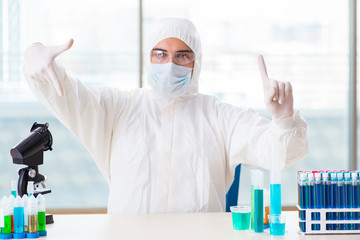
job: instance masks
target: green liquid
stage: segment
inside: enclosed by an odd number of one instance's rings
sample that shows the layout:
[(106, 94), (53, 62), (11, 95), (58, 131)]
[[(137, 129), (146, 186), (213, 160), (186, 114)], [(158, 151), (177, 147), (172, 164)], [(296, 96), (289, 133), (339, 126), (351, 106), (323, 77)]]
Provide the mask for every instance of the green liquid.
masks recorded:
[(16, 190), (12, 190), (14, 191), (11, 191), (11, 195), (12, 195), (16, 198), (17, 193)]
[(254, 230), (254, 211), (255, 207), (254, 200), (254, 185), (251, 185), (251, 230)]
[(4, 216), (4, 226), (5, 227), (1, 228), (1, 234), (11, 234), (12, 232), (11, 216), (12, 215), (7, 215), (9, 216)]
[(233, 228), (235, 230), (248, 230), (250, 226), (250, 212), (243, 213), (241, 212), (232, 212)]
[(254, 203), (255, 207), (254, 214), (254, 231), (260, 233), (264, 231), (264, 227), (263, 220), (264, 213), (263, 196), (263, 189), (255, 189), (254, 192), (254, 199), (255, 197)]
[(46, 231), (46, 219), (45, 212), (38, 212), (38, 231)]

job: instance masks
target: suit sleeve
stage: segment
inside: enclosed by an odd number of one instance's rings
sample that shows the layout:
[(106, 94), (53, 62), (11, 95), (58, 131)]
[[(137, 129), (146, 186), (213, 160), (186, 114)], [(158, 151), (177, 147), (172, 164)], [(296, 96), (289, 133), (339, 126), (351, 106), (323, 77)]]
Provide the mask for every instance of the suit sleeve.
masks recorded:
[(217, 113), (224, 138), (226, 151), (228, 155), (228, 163), (230, 175), (229, 181), (232, 181), (235, 167), (239, 164), (262, 168), (269, 170), (271, 165), (271, 159), (277, 157), (281, 157), (281, 168), (283, 169), (301, 160), (308, 152), (307, 125), (305, 121), (300, 115), (299, 111), (295, 110), (293, 115), (289, 117), (272, 121), (263, 117), (256, 113), (251, 109), (244, 110), (227, 104), (218, 103), (217, 108)]
[(64, 68), (55, 62), (54, 64), (55, 70), (64, 94), (63, 96), (59, 96), (52, 84), (33, 80), (25, 76), (30, 87), (38, 99), (48, 108), (50, 112), (70, 130), (82, 143), (91, 154), (100, 170), (108, 183), (110, 180), (110, 153), (112, 141), (113, 127), (127, 103), (128, 93), (114, 89), (85, 86), (79, 81), (73, 78), (67, 74)]

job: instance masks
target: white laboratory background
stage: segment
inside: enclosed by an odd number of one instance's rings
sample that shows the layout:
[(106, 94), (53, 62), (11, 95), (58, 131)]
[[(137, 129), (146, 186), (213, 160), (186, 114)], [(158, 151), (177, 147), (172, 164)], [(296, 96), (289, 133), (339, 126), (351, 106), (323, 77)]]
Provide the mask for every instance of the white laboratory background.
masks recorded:
[[(108, 191), (107, 186), (91, 157), (74, 136), (39, 103), (29, 90), (21, 71), (22, 55), (27, 46), (34, 42), (41, 42), (48, 45), (58, 45), (73, 37), (74, 47), (57, 59), (66, 67), (68, 73), (87, 84), (118, 87), (125, 90), (140, 87), (140, 78), (146, 86), (147, 39), (156, 20), (163, 17), (185, 17), (193, 21), (201, 35), (203, 51), (203, 60), (199, 91), (217, 96), (222, 101), (242, 107), (251, 107), (268, 118), (263, 101), (263, 91), (257, 65), (257, 54), (264, 54), (270, 78), (289, 82), (293, 84), (295, 104), (308, 123), (309, 153), (306, 158), (283, 172), (283, 206), (295, 206), (297, 202), (296, 171), (303, 170), (349, 169), (348, 118), (349, 64), (349, 11), (348, 1), (332, 0), (272, 0), (218, 0), (144, 0), (140, 1), (128, 0), (0, 0), (0, 192), (0, 196), (10, 194), (10, 180), (17, 180), (17, 169), (26, 166), (12, 164), (10, 149), (28, 135), (33, 122), (49, 123), (54, 140), (52, 152), (45, 152), (44, 164), (40, 166), (40, 173), (47, 176), (47, 186), (53, 192), (45, 197), (51, 209), (77, 209), (106, 208)], [(250, 202), (250, 183), (249, 168), (242, 167), (239, 202)], [(144, 64), (143, 70), (138, 68), (141, 53)], [(139, 39), (140, 30), (143, 35), (143, 47)], [(141, 12), (142, 28), (138, 27)]]

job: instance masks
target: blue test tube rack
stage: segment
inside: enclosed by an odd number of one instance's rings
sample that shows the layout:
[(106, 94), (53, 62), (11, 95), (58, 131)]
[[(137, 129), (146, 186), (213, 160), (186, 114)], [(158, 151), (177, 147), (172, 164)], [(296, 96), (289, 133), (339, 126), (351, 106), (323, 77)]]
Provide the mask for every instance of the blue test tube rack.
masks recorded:
[[(326, 220), (326, 213), (352, 213), (352, 214), (356, 213), (360, 214), (360, 208), (324, 208), (320, 209), (312, 208), (314, 209), (306, 208), (302, 208), (297, 205), (298, 211), (305, 211), (305, 220), (299, 219), (299, 224), (305, 226), (305, 229), (299, 231), (300, 233), (305, 235), (309, 234), (360, 234), (360, 220), (350, 220), (346, 219), (340, 220)], [(320, 213), (320, 220), (313, 220), (312, 217), (313, 213)], [(347, 224), (355, 227), (351, 229), (347, 229), (343, 228)], [(335, 226), (337, 227), (330, 229), (326, 226)], [(321, 227), (314, 227), (319, 226)]]
[(306, 234), (360, 234), (360, 198), (359, 171), (333, 171), (329, 170), (327, 171), (298, 172), (299, 198), (299, 205), (297, 206), (299, 211), (299, 222), (300, 232)]

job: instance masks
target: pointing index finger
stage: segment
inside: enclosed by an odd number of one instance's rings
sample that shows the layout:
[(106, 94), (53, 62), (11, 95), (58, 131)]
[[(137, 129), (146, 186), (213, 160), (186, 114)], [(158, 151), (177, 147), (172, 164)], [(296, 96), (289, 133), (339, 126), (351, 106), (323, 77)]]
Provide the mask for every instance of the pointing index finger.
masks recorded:
[(269, 84), (269, 78), (267, 72), (265, 63), (264, 59), (262, 55), (259, 55), (258, 58), (258, 63), (259, 69), (262, 79), (263, 85), (264, 87), (269, 86), (270, 82)]

